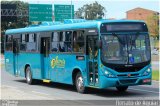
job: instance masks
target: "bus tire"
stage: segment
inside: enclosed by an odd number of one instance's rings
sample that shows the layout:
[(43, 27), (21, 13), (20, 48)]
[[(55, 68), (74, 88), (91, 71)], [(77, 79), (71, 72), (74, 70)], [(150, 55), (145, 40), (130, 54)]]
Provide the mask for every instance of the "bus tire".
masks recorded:
[(34, 81), (32, 78), (32, 75), (30, 66), (27, 66), (25, 73), (26, 71), (25, 75), (26, 73), (26, 82), (30, 85), (32, 85)]
[(86, 87), (85, 89), (84, 82), (81, 72), (78, 72), (76, 75), (75, 83), (77, 91), (77, 92), (81, 93), (85, 93)]
[(128, 86), (118, 86), (120, 87), (116, 87), (119, 92), (125, 92), (128, 88)]

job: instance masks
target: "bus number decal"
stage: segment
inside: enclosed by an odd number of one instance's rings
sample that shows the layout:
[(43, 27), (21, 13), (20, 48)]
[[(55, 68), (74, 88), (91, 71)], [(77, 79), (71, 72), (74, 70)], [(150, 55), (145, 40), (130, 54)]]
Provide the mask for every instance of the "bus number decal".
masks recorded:
[(66, 60), (62, 59), (61, 60), (57, 58), (59, 57), (57, 56), (51, 60), (51, 67), (53, 68), (57, 67), (58, 68), (64, 68), (65, 66), (65, 61)]

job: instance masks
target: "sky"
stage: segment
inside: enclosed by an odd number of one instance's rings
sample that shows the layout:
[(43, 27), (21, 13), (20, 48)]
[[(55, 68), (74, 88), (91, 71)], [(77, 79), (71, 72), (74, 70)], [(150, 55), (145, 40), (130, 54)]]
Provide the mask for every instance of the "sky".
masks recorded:
[(160, 12), (160, 4), (159, 0), (21, 0), (22, 1), (29, 2), (31, 4), (53, 4), (51, 5), (58, 4), (65, 4), (70, 5), (72, 1), (72, 3), (74, 6), (75, 11), (79, 8), (86, 4), (90, 4), (96, 1), (107, 9), (106, 10), (105, 17), (108, 19), (109, 18), (122, 19), (126, 18), (126, 11), (133, 9), (137, 7), (139, 7), (152, 10), (155, 11)]

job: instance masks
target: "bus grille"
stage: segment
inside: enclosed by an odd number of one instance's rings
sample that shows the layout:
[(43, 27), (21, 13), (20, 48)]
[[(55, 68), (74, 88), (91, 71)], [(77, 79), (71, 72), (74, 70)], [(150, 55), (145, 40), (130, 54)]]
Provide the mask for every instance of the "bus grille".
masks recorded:
[(125, 68), (127, 67), (123, 68), (114, 68), (115, 71), (120, 72), (136, 72), (142, 69), (143, 68), (145, 67), (131, 67)]
[(128, 77), (128, 75), (129, 74), (120, 74), (116, 76), (120, 77), (127, 77), (129, 78), (130, 77), (130, 78), (139, 76), (139, 74), (137, 73), (135, 74), (130, 74), (130, 76)]
[(120, 80), (120, 83), (123, 84), (132, 84), (136, 83), (137, 79), (128, 79), (126, 80)]

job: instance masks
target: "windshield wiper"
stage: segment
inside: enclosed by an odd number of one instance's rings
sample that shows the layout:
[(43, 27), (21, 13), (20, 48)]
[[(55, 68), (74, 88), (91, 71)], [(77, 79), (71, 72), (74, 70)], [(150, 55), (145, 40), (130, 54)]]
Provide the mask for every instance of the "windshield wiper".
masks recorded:
[[(135, 36), (135, 39), (131, 39), (133, 38), (133, 35), (131, 35), (131, 38), (130, 47), (131, 45), (130, 49), (131, 51), (133, 46), (133, 42), (135, 42), (135, 41), (139, 35), (139, 32), (137, 32)], [(129, 42), (129, 39), (128, 40)], [(135, 47), (135, 44), (134, 45)]]
[(112, 35), (117, 37), (119, 42), (123, 45), (125, 45), (125, 41), (124, 43), (122, 39), (120, 39), (120, 38), (117, 34), (113, 33), (112, 34)]

